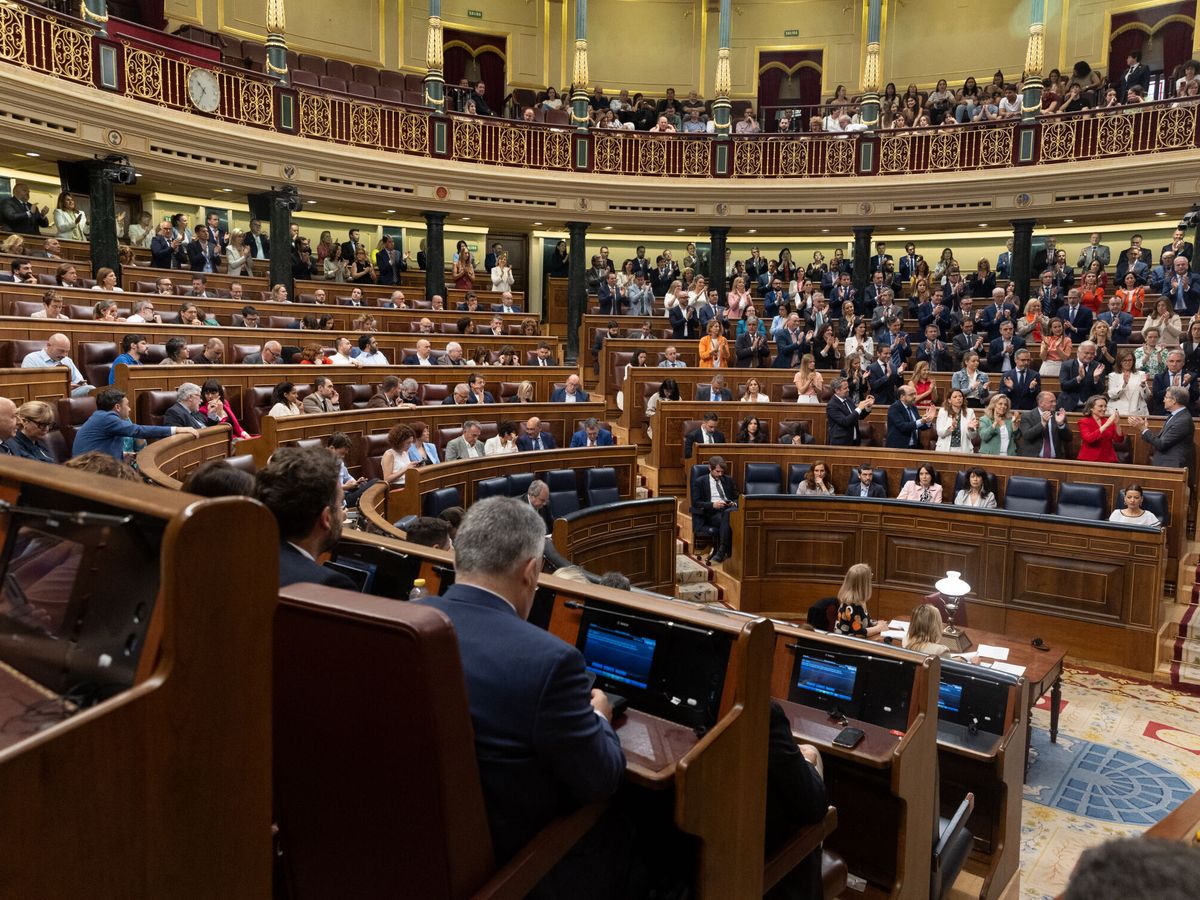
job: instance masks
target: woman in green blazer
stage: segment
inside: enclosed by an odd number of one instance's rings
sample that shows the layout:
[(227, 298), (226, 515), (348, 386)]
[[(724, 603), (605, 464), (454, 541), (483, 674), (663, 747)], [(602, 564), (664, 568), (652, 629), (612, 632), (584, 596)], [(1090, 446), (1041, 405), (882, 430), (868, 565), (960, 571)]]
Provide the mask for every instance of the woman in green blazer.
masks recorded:
[(1010, 415), (1011, 403), (1007, 395), (997, 393), (992, 395), (983, 414), (979, 419), (978, 435), (980, 439), (979, 454), (1016, 456), (1016, 431), (1014, 419), (1019, 413), (1014, 412)]

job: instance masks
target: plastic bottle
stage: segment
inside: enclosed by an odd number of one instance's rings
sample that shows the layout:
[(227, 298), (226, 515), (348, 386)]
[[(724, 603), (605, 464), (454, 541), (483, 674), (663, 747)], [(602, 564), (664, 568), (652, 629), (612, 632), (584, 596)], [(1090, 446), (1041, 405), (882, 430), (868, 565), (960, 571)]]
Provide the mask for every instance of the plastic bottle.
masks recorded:
[(426, 580), (418, 578), (414, 580), (413, 587), (409, 595), (409, 601), (415, 601), (420, 600), (430, 596), (426, 588)]

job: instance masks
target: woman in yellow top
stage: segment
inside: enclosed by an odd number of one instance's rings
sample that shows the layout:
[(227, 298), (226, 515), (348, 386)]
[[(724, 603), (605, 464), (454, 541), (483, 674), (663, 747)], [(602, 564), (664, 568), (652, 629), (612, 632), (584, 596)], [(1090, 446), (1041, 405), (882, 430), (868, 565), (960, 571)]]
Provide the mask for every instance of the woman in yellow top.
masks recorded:
[(699, 366), (703, 368), (722, 368), (729, 366), (730, 356), (729, 344), (723, 333), (721, 323), (714, 319), (709, 322), (708, 333), (699, 341)]

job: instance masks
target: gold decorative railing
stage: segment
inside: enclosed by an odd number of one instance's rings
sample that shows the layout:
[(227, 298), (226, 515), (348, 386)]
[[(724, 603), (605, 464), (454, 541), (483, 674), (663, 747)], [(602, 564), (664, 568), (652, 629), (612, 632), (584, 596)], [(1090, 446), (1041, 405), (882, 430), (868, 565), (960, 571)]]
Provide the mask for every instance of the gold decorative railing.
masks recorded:
[[(726, 140), (707, 135), (656, 135), (616, 129), (583, 131), (484, 117), (433, 114), (427, 109), (309, 87), (293, 89), (271, 78), (132, 38), (99, 36), (89, 24), (23, 0), (0, 0), (0, 62), (170, 109), (255, 128), (286, 131), (302, 137), (389, 152), (493, 166), (613, 175), (678, 178), (803, 179), (932, 173), (1007, 168), (1189, 150), (1200, 147), (1196, 101), (1162, 102), (1040, 118), (1028, 123), (1016, 119), (984, 124), (840, 134), (734, 136)], [(220, 100), (211, 112), (201, 112), (191, 102), (187, 80), (196, 69), (208, 70), (217, 80)]]

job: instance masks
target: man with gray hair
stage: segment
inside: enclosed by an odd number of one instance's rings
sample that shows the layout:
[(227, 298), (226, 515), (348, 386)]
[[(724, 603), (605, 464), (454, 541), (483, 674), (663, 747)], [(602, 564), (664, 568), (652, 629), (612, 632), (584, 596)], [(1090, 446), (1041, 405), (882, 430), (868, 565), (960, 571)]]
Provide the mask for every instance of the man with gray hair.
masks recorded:
[(1140, 431), (1141, 439), (1152, 446), (1151, 464), (1157, 466), (1190, 469), (1194, 460), (1193, 436), (1194, 432), (1193, 418), (1188, 409), (1190, 394), (1188, 388), (1180, 386), (1170, 386), (1164, 392), (1163, 403), (1167, 419), (1159, 433), (1155, 435), (1149, 430), (1145, 417), (1130, 416), (1130, 424)]
[(199, 411), (202, 400), (201, 388), (194, 383), (186, 382), (178, 386), (176, 393), (176, 402), (164, 412), (163, 421), (164, 425), (186, 428), (206, 428), (210, 424), (204, 414)]
[[(591, 688), (580, 651), (527, 621), (543, 564), (545, 525), (533, 507), (512, 498), (493, 497), (471, 505), (455, 537), (455, 583), (443, 595), (418, 602), (442, 612), (453, 624), (466, 684), (482, 787), (497, 864), (502, 866), (557, 815), (612, 796), (622, 782), (626, 761), (611, 724), (612, 710), (603, 692)], [(574, 852), (542, 882), (549, 896), (568, 896), (582, 884), (606, 886), (594, 896), (622, 896), (626, 892), (608, 879), (627, 877), (628, 867), (603, 852)], [(583, 842), (595, 840), (595, 829)]]
[(549, 508), (550, 492), (548, 484), (544, 481), (536, 479), (529, 485), (525, 498), (525, 502), (536, 511), (545, 524), (546, 534), (551, 534), (553, 526)]
[(131, 314), (126, 320), (127, 323), (149, 323), (162, 324), (162, 319), (160, 314), (155, 311), (153, 301), (146, 298), (133, 301), (131, 308)]
[(447, 443), (445, 450), (445, 458), (447, 462), (455, 460), (476, 458), (484, 456), (484, 443), (479, 440), (481, 432), (481, 424), (476, 420), (466, 420), (463, 424), (462, 434)]

